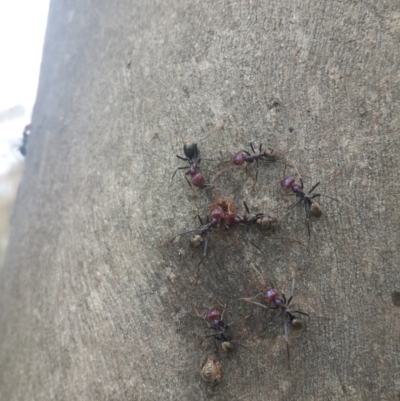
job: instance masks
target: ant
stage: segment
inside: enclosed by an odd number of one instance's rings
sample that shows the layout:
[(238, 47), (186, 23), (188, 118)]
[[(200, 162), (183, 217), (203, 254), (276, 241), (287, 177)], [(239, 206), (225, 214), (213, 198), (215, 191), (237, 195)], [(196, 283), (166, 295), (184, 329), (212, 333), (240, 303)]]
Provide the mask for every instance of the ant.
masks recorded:
[[(177, 155), (175, 156), (178, 158), (189, 163), (189, 166), (179, 167), (176, 169), (171, 179), (171, 184), (174, 177), (178, 170), (185, 169), (190, 169), (185, 175), (185, 177), (188, 183), (201, 189), (206, 188), (205, 180), (202, 174), (198, 170), (198, 165), (201, 163), (200, 154), (196, 143), (188, 141), (183, 145), (183, 150), (186, 157), (184, 157)], [(186, 175), (190, 175), (190, 181), (187, 179)]]
[(19, 147), (18, 149), (22, 156), (26, 156), (27, 152), (27, 148), (29, 136), (31, 132), (31, 124), (27, 125), (26, 125), (23, 132), (23, 136), (22, 143)]
[[(284, 190), (291, 190), (293, 195), (294, 195), (300, 199), (291, 205), (285, 215), (281, 218), (280, 222), (298, 205), (302, 202), (304, 203), (306, 216), (306, 222), (308, 233), (308, 248), (311, 236), (309, 217), (311, 215), (316, 218), (320, 218), (322, 215), (322, 208), (314, 199), (323, 195), (317, 194), (310, 195), (321, 182), (317, 182), (307, 193), (304, 189), (304, 185), (302, 180), (300, 177), (300, 185), (296, 184), (294, 177), (285, 177), (285, 169), (284, 171), (284, 178), (280, 181), (281, 185)], [(286, 164), (285, 167), (286, 170)]]
[[(270, 321), (273, 322), (283, 315), (285, 317), (284, 324), (284, 336), (287, 348), (288, 361), (290, 357), (289, 352), (288, 329), (288, 324), (296, 330), (301, 330), (303, 327), (303, 322), (294, 313), (309, 316), (308, 314), (299, 310), (291, 310), (289, 306), (293, 298), (295, 280), (293, 279), (291, 291), (291, 295), (288, 300), (284, 294), (280, 295), (278, 291), (271, 287), (267, 287), (261, 273), (252, 265), (253, 269), (260, 275), (264, 286), (260, 293), (253, 297), (249, 298), (240, 298), (240, 300), (246, 301), (266, 309), (278, 309), (279, 313)], [(252, 300), (260, 295), (263, 297), (264, 301), (271, 306), (267, 306)]]
[[(202, 242), (203, 244), (203, 257), (199, 263), (198, 268), (202, 264), (207, 254), (208, 238), (208, 234), (212, 229), (217, 227), (225, 217), (225, 212), (221, 203), (226, 201), (220, 201), (212, 211), (211, 216), (211, 221), (204, 225), (199, 215), (198, 217), (202, 226), (202, 227), (185, 231), (174, 236), (170, 241), (171, 242), (178, 236), (184, 235), (196, 232), (199, 233), (191, 240), (191, 244), (195, 247), (199, 247)], [(207, 216), (207, 220), (210, 218)]]
[(271, 148), (267, 148), (266, 150), (262, 151), (262, 144), (260, 144), (259, 149), (259, 153), (256, 153), (252, 143), (250, 143), (251, 151), (252, 149), (253, 154), (250, 154), (247, 150), (243, 150), (233, 155), (231, 160), (234, 165), (240, 166), (247, 162), (249, 164), (255, 162), (257, 164), (255, 181), (257, 181), (258, 173), (258, 160), (262, 159), (266, 161), (276, 161), (277, 157), (279, 156), (279, 152), (275, 149)]
[[(204, 316), (200, 315), (198, 311), (195, 308), (196, 315), (206, 321), (210, 329), (215, 331), (215, 333), (205, 336), (202, 340), (200, 344), (207, 338), (213, 337), (217, 352), (218, 354), (218, 348), (215, 341), (220, 341), (222, 349), (226, 352), (233, 351), (234, 347), (233, 346), (231, 336), (227, 332), (229, 327), (238, 321), (231, 322), (228, 326), (223, 320), (223, 317), (226, 310), (227, 305), (220, 304), (222, 310), (217, 307), (213, 307), (209, 309)], [(239, 320), (246, 319), (252, 315), (249, 315)], [(236, 344), (240, 345), (244, 347), (244, 345), (234, 342)]]
[(215, 333), (205, 336), (202, 340), (200, 344), (207, 338), (213, 337), (214, 339), (217, 352), (218, 352), (216, 341), (221, 341), (221, 346), (224, 351), (228, 352), (233, 350), (233, 346), (231, 342), (231, 336), (227, 332), (229, 326), (223, 322), (223, 316), (226, 309), (226, 305), (220, 305), (223, 306), (222, 311), (216, 307), (211, 308), (206, 312), (205, 316), (201, 316), (195, 308), (197, 316), (207, 321), (207, 323), (210, 329), (215, 331)]
[(246, 210), (247, 214), (242, 216), (236, 215), (235, 223), (244, 225), (248, 227), (247, 231), (249, 236), (252, 225), (256, 225), (262, 236), (264, 236), (259, 227), (260, 226), (265, 229), (270, 230), (274, 228), (278, 225), (277, 219), (268, 215), (266, 219), (264, 213), (250, 214), (250, 211), (245, 201), (243, 201), (244, 206)]

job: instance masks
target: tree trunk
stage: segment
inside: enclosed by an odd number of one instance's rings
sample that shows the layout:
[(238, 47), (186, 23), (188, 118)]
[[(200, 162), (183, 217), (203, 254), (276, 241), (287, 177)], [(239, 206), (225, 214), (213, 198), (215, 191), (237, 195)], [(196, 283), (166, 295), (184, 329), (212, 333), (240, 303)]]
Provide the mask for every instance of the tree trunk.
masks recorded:
[[(0, 400), (205, 400), (213, 396), (219, 400), (400, 400), (399, 184), (397, 179), (400, 117), (400, 2), (391, 0), (358, 2), (340, 1), (305, 2), (300, 0), (270, 2), (253, 0), (199, 1), (51, 1), (41, 75), (25, 169), (12, 220), (13, 227), (0, 284)], [(221, 197), (230, 199), (241, 214), (245, 200), (253, 213), (272, 211), (280, 218), (293, 198), (285, 196), (278, 182), (283, 177), (283, 163), (259, 163), (257, 183), (254, 164), (245, 169), (224, 163), (234, 152), (249, 148), (249, 142), (279, 149), (289, 162), (285, 173), (303, 178), (306, 190), (318, 181), (323, 217), (312, 222), (309, 250), (304, 208), (300, 207), (287, 216), (271, 236), (302, 240), (269, 240), (253, 229), (249, 242), (244, 226), (210, 233), (207, 256), (199, 268), (203, 250), (189, 247), (190, 235), (168, 242), (175, 234), (199, 226), (194, 216), (210, 214), (209, 205)], [(281, 319), (271, 323), (274, 312), (237, 299), (258, 294), (264, 282), (289, 295), (293, 276), (296, 280), (293, 308), (307, 312), (301, 333), (289, 328), (289, 359)], [(192, 191), (184, 180), (185, 169), (178, 172), (170, 186), (173, 170), (188, 164), (176, 158), (187, 138), (196, 141), (203, 157), (200, 168), (211, 188)], [(214, 333), (198, 315), (219, 302), (227, 305), (225, 323), (240, 320), (230, 328), (236, 350), (229, 354), (204, 335)], [(205, 368), (214, 360), (214, 382), (206, 381)]]

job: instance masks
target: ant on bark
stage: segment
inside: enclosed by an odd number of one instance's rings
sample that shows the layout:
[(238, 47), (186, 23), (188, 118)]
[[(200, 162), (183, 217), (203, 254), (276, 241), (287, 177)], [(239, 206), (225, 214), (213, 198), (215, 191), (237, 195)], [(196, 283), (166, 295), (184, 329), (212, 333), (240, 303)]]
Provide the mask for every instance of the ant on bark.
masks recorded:
[[(203, 227), (198, 228), (185, 231), (174, 236), (170, 241), (171, 243), (176, 237), (196, 232), (199, 233), (192, 238), (191, 243), (194, 247), (200, 246), (203, 242), (203, 257), (199, 263), (198, 268), (202, 263), (207, 255), (208, 237), (208, 233), (214, 228), (218, 227), (221, 222), (225, 216), (225, 212), (222, 206), (221, 207), (219, 202), (217, 205), (212, 211), (211, 216), (211, 221), (204, 225), (199, 215), (197, 215)], [(207, 220), (210, 218), (207, 216)]]
[[(231, 160), (234, 165), (240, 166), (245, 163), (250, 164), (256, 161), (256, 174), (255, 181), (257, 181), (258, 175), (258, 161), (261, 160), (272, 162), (270, 161), (276, 161), (279, 156), (279, 152), (275, 149), (271, 148), (267, 148), (266, 150), (262, 151), (262, 144), (260, 144), (259, 149), (259, 153), (256, 153), (252, 143), (250, 143), (251, 151), (252, 149), (253, 154), (252, 154), (245, 150), (243, 150), (233, 155)], [(246, 167), (247, 170), (247, 164)]]
[[(234, 212), (232, 203), (223, 199), (215, 203), (211, 215), (211, 220), (204, 225), (199, 215), (198, 217), (202, 226), (202, 227), (185, 231), (174, 236), (170, 241), (171, 243), (177, 236), (194, 233), (198, 233), (192, 238), (191, 242), (192, 246), (197, 247), (203, 243), (203, 257), (198, 265), (200, 266), (207, 254), (208, 238), (208, 234), (212, 229), (217, 228), (221, 225), (227, 229), (236, 225), (242, 225), (247, 226), (247, 237), (254, 246), (262, 252), (258, 246), (257, 246), (250, 240), (251, 228), (255, 225), (263, 237), (265, 237), (260, 228), (270, 230), (276, 227), (278, 223), (276, 218), (268, 215), (266, 219), (264, 213), (250, 214), (247, 204), (243, 201), (247, 214), (242, 216)], [(210, 216), (207, 216), (208, 221)]]
[[(179, 167), (176, 169), (171, 179), (171, 183), (178, 170), (185, 169), (189, 169), (189, 171), (184, 175), (189, 184), (191, 184), (201, 189), (206, 188), (205, 180), (202, 174), (199, 172), (198, 167), (201, 161), (200, 154), (196, 143), (188, 141), (183, 145), (183, 150), (186, 157), (184, 157), (177, 155), (175, 156), (178, 158), (189, 163), (189, 166)], [(190, 182), (186, 176), (190, 174)]]
[(207, 322), (209, 329), (214, 330), (215, 333), (205, 336), (200, 343), (200, 346), (206, 338), (213, 337), (217, 352), (218, 352), (218, 349), (216, 341), (221, 341), (221, 346), (224, 351), (228, 352), (233, 350), (233, 346), (231, 342), (231, 336), (227, 332), (229, 326), (223, 322), (223, 316), (226, 309), (226, 305), (220, 305), (223, 306), (222, 311), (216, 307), (211, 308), (206, 312), (205, 316), (201, 316), (197, 310), (195, 309), (197, 316), (203, 319)]
[(308, 233), (308, 248), (311, 236), (310, 223), (309, 219), (310, 215), (316, 218), (320, 218), (322, 215), (322, 208), (314, 199), (323, 195), (317, 194), (310, 195), (321, 182), (317, 182), (307, 193), (304, 189), (304, 185), (302, 180), (300, 177), (300, 185), (296, 184), (294, 177), (285, 177), (285, 173), (286, 165), (285, 166), (283, 177), (280, 183), (282, 188), (287, 191), (291, 190), (292, 194), (289, 195), (294, 195), (300, 199), (291, 205), (285, 215), (281, 218), (280, 222), (298, 205), (303, 201), (305, 209), (306, 217), (306, 222)]
[[(206, 336), (201, 340), (200, 345), (202, 344), (205, 339), (213, 337), (217, 352), (218, 354), (218, 349), (216, 341), (220, 341), (222, 349), (227, 352), (233, 351), (234, 348), (232, 343), (240, 345), (244, 347), (242, 344), (232, 341), (231, 336), (227, 332), (228, 328), (238, 321), (231, 322), (228, 326), (223, 320), (223, 317), (226, 310), (227, 305), (220, 304), (222, 310), (217, 307), (213, 307), (209, 309), (204, 316), (200, 315), (198, 311), (195, 308), (196, 315), (206, 321), (208, 325), (209, 329), (213, 330), (216, 332)], [(242, 320), (247, 318), (252, 315), (249, 315), (237, 321)]]
[[(271, 323), (283, 316), (285, 317), (284, 324), (284, 336), (287, 348), (288, 361), (290, 361), (289, 347), (288, 330), (289, 325), (296, 330), (301, 330), (303, 327), (303, 322), (294, 314), (299, 314), (309, 316), (308, 314), (299, 310), (291, 310), (289, 306), (293, 298), (295, 281), (293, 277), (291, 292), (291, 295), (288, 300), (284, 294), (280, 295), (276, 289), (266, 286), (265, 282), (260, 272), (252, 265), (252, 267), (259, 275), (263, 284), (263, 288), (260, 293), (253, 297), (249, 298), (241, 298), (239, 299), (248, 302), (266, 309), (278, 309), (279, 314), (272, 318)], [(267, 306), (252, 300), (260, 295), (261, 295), (266, 303), (272, 306)], [(289, 370), (290, 368), (290, 362), (289, 364)]]
[(250, 234), (251, 227), (255, 225), (261, 234), (263, 236), (264, 236), (260, 229), (260, 227), (267, 230), (271, 230), (277, 226), (278, 222), (276, 218), (268, 215), (266, 217), (264, 213), (250, 214), (250, 211), (245, 201), (243, 201), (244, 206), (246, 210), (247, 214), (242, 216), (236, 215), (235, 223), (240, 224), (247, 226), (248, 237)]
[(31, 124), (27, 124), (29, 125), (26, 125), (23, 132), (23, 136), (22, 143), (19, 147), (18, 149), (22, 156), (26, 156), (27, 152), (27, 148), (29, 136), (31, 132)]

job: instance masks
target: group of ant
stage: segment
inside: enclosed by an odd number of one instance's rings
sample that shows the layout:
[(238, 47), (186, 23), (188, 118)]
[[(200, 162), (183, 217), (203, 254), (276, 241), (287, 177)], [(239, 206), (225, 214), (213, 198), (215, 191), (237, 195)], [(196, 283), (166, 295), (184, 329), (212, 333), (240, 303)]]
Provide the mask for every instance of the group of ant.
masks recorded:
[[(310, 241), (310, 217), (320, 218), (322, 214), (321, 206), (314, 200), (322, 195), (313, 192), (321, 182), (317, 182), (310, 190), (305, 191), (302, 179), (297, 184), (293, 177), (285, 177), (287, 163), (284, 159), (283, 163), (285, 167), (282, 180), (280, 182), (282, 189), (297, 197), (297, 201), (290, 205), (282, 218), (278, 222), (277, 218), (261, 213), (251, 214), (246, 202), (243, 202), (246, 213), (242, 214), (235, 212), (232, 203), (224, 199), (220, 200), (213, 204), (211, 213), (208, 217), (205, 224), (198, 214), (201, 227), (188, 230), (176, 235), (170, 240), (171, 242), (178, 236), (196, 233), (191, 242), (192, 246), (197, 247), (203, 244), (203, 256), (198, 266), (200, 266), (207, 254), (208, 234), (215, 230), (226, 230), (236, 226), (245, 226), (248, 239), (251, 243), (250, 236), (252, 227), (256, 227), (263, 236), (261, 229), (271, 230), (278, 226), (285, 217), (298, 205), (303, 203), (305, 208), (308, 237)], [(240, 300), (248, 302), (263, 308), (278, 310), (278, 314), (271, 320), (274, 321), (284, 316), (284, 335), (287, 346), (287, 352), (289, 358), (288, 335), (288, 327), (298, 330), (302, 330), (303, 324), (298, 314), (308, 316), (307, 313), (297, 310), (291, 310), (290, 305), (293, 297), (294, 285), (293, 281), (291, 296), (287, 299), (284, 294), (280, 294), (276, 289), (265, 285), (259, 294), (251, 298), (241, 298)], [(196, 314), (207, 322), (209, 329), (214, 332), (203, 338), (213, 338), (218, 351), (217, 342), (220, 342), (223, 350), (228, 352), (234, 349), (233, 342), (228, 330), (232, 324), (226, 324), (223, 319), (226, 305), (211, 307), (203, 316), (196, 309)], [(203, 190), (209, 186), (201, 172), (199, 166), (201, 161), (199, 149), (196, 143), (187, 140), (183, 148), (185, 157), (177, 155), (178, 159), (188, 162), (187, 166), (178, 167), (171, 178), (174, 178), (178, 170), (187, 170), (185, 177), (189, 185)], [(245, 150), (235, 153), (230, 160), (233, 165), (240, 166), (256, 163), (256, 181), (258, 174), (258, 163), (262, 161), (271, 162), (277, 161), (280, 155), (277, 150), (270, 148), (263, 150), (261, 144), (257, 153), (252, 144), (250, 144), (252, 153)], [(256, 302), (255, 298), (261, 295), (265, 304)], [(256, 271), (261, 275), (253, 265)]]

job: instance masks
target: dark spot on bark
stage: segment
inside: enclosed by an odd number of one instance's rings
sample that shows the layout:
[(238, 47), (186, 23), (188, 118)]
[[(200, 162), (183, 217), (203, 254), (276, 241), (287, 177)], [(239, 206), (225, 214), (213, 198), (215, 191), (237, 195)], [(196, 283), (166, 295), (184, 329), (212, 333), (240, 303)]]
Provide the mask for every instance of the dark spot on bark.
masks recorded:
[(393, 291), (391, 295), (392, 299), (392, 302), (394, 306), (400, 307), (400, 291)]
[(293, 127), (289, 127), (289, 132), (291, 132), (291, 134), (294, 130), (294, 128)]

